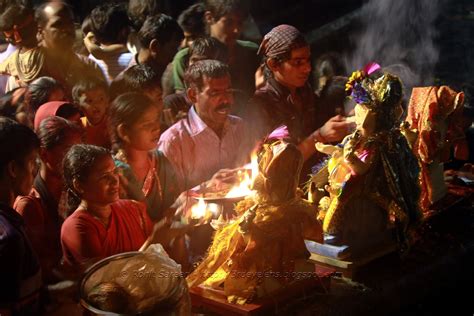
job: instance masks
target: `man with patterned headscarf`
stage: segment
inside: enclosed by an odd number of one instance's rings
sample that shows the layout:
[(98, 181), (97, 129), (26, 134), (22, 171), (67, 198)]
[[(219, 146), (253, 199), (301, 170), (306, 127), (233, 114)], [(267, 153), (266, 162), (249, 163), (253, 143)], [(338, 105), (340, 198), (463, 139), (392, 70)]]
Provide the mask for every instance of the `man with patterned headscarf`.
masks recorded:
[(250, 105), (249, 121), (256, 121), (252, 126), (263, 126), (256, 133), (255, 137), (259, 138), (281, 125), (288, 126), (291, 138), (303, 154), (305, 160), (315, 153), (314, 145), (315, 141), (330, 142), (340, 141), (344, 136), (348, 134), (352, 123), (347, 122), (344, 117), (339, 115), (331, 118), (322, 126), (318, 126), (317, 120), (318, 116), (313, 89), (308, 85), (308, 79), (311, 72), (310, 48), (303, 36), (295, 27), (288, 25), (279, 25), (266, 34), (259, 48), (259, 53), (263, 55), (264, 61), (266, 82), (264, 86), (256, 91)]

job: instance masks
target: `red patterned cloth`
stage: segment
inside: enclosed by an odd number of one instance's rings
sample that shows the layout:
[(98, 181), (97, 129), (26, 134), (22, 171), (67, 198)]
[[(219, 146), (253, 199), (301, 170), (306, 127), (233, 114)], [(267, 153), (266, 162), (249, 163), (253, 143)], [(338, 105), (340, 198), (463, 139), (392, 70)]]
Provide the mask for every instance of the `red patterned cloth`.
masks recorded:
[(464, 94), (461, 92), (457, 92), (446, 86), (437, 87), (433, 86), (429, 87), (418, 87), (413, 89), (408, 109), (408, 115), (406, 119), (412, 130), (416, 129), (418, 132), (418, 138), (412, 146), (413, 150), (419, 159), (421, 167), (420, 180), (420, 185), (422, 190), (421, 197), (421, 206), (423, 210), (427, 210), (432, 202), (432, 186), (428, 169), (428, 165), (434, 162), (439, 163), (445, 162), (449, 157), (451, 144), (457, 143), (465, 137), (462, 129), (459, 123), (462, 117), (462, 112), (464, 100)]
[(302, 34), (294, 27), (290, 25), (283, 24), (273, 28), (270, 32), (265, 35), (263, 40), (259, 48), (258, 53), (270, 58), (276, 58), (284, 56), (282, 55), (290, 54), (293, 49), (303, 47), (308, 45)]

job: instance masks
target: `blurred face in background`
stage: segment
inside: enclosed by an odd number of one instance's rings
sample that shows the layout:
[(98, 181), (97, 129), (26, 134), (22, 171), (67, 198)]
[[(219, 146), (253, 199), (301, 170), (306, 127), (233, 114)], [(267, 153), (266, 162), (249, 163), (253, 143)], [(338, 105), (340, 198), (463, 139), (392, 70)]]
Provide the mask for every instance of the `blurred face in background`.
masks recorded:
[(213, 17), (209, 11), (205, 15), (206, 21), (209, 27), (210, 36), (217, 39), (228, 47), (233, 47), (240, 36), (242, 31), (243, 25), (245, 19), (241, 14), (237, 12), (233, 12), (225, 15), (217, 19)]
[(86, 116), (88, 121), (93, 125), (96, 125), (100, 123), (104, 120), (107, 109), (109, 105), (109, 98), (107, 94), (103, 88), (95, 88), (97, 89), (86, 90), (80, 97), (80, 106)]
[(72, 46), (75, 38), (75, 30), (73, 17), (70, 10), (63, 4), (59, 2), (52, 2), (44, 8), (43, 14), (46, 20), (44, 25), (39, 25), (39, 35), (43, 46), (53, 50), (57, 53), (67, 52), (72, 50)]
[(15, 195), (28, 195), (32, 187), (35, 178), (38, 171), (38, 151), (39, 150), (35, 149), (31, 151), (25, 156), (21, 159), (13, 161), (16, 177), (12, 181), (12, 186), (14, 190)]
[(152, 103), (147, 108), (136, 122), (128, 126), (119, 127), (119, 134), (123, 142), (135, 150), (148, 151), (155, 149), (160, 137), (161, 128), (160, 123), (161, 115), (161, 111), (158, 106)]
[(62, 180), (62, 162), (65, 155), (68, 151), (73, 145), (82, 143), (82, 135), (78, 133), (68, 132), (64, 137), (60, 143), (49, 149), (41, 148), (40, 152), (40, 156), (43, 163), (51, 174), (57, 178)]

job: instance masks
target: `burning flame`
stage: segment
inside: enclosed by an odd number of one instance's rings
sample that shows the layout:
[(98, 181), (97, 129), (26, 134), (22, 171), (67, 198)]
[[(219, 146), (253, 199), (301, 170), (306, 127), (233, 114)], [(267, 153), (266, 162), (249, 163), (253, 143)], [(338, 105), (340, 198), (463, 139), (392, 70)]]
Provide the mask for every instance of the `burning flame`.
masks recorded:
[(241, 176), (242, 176), (241, 180), (239, 184), (235, 186), (227, 193), (226, 198), (234, 198), (238, 197), (247, 196), (253, 194), (252, 187), (254, 181), (258, 174), (258, 158), (256, 152), (253, 152), (251, 158), (251, 163), (244, 166), (244, 171), (239, 171)]
[(199, 219), (204, 217), (206, 214), (207, 207), (205, 202), (203, 198), (198, 198), (198, 203), (192, 206), (191, 211), (191, 218), (195, 219)]
[(207, 210), (214, 216), (219, 216), (219, 214), (222, 214), (222, 205), (221, 205), (214, 203), (208, 203), (207, 206)]

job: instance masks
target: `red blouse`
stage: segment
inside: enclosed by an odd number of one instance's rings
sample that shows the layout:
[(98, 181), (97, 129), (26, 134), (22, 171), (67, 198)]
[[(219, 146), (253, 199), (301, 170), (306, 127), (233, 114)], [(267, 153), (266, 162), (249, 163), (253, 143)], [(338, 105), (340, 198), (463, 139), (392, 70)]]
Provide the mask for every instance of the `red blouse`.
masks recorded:
[(68, 265), (72, 267), (79, 265), (86, 266), (96, 261), (115, 254), (130, 251), (136, 251), (140, 248), (152, 231), (153, 225), (147, 214), (145, 204), (130, 200), (119, 200), (111, 205), (112, 210), (108, 227), (85, 210), (77, 210), (64, 221), (61, 231), (61, 240), (64, 262)]

